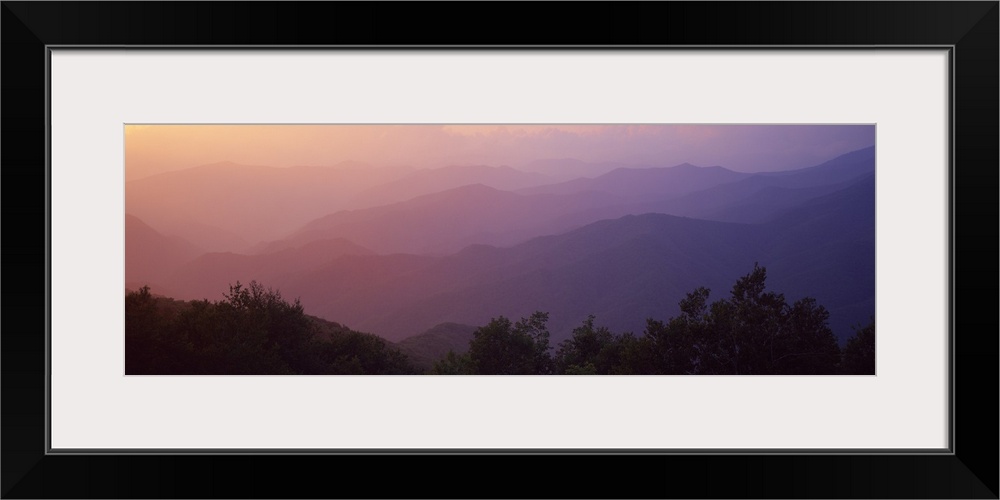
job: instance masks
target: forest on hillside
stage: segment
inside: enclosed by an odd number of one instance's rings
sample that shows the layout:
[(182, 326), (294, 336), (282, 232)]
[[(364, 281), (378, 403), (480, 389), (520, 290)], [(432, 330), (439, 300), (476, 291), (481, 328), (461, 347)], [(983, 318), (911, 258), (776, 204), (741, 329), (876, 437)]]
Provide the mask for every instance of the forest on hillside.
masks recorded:
[(519, 375), (618, 374), (817, 374), (874, 373), (874, 317), (876, 313), (876, 131), (873, 125), (683, 125), (669, 124), (340, 125), (260, 126), (153, 125), (127, 128), (123, 226), (127, 328), (125, 337), (126, 373), (197, 374), (515, 374)]
[(679, 304), (680, 314), (665, 320), (646, 318), (643, 332), (615, 332), (598, 325), (596, 316), (584, 317), (568, 339), (550, 346), (549, 313), (540, 311), (515, 321), (500, 315), (475, 329), (463, 349), (452, 349), (428, 366), (407, 355), (399, 344), (306, 314), (298, 299), (288, 302), (280, 293), (257, 282), (231, 284), (222, 301), (182, 301), (155, 295), (148, 286), (125, 293), (125, 371), (127, 375), (287, 375), (410, 375), (421, 374), (480, 375), (865, 375), (875, 374), (875, 324), (857, 325), (842, 349), (829, 326), (829, 312), (810, 297), (789, 303), (782, 293), (766, 290), (767, 269), (757, 265), (747, 274), (736, 280), (727, 298), (710, 301), (711, 291), (703, 286), (691, 291)]
[[(308, 314), (373, 334), (394, 343), (419, 348), (411, 339), (446, 324), (459, 325), (466, 336), (501, 315), (514, 320), (544, 310), (555, 348), (590, 316), (614, 332), (642, 334), (648, 317), (666, 318), (689, 291), (702, 287), (725, 291), (756, 262), (767, 263), (770, 285), (793, 300), (813, 296), (830, 313), (828, 323), (841, 347), (856, 327), (875, 315), (875, 148), (869, 147), (834, 156), (822, 163), (784, 171), (740, 172), (717, 166), (673, 165), (603, 165), (591, 178), (582, 175), (601, 165), (572, 160), (559, 177), (500, 165), (455, 165), (398, 172), (387, 166), (256, 167), (236, 164), (204, 164), (126, 183), (125, 244), (125, 289), (137, 290), (147, 285), (157, 294), (184, 301), (219, 300), (232, 283), (256, 280), (300, 300)], [(456, 332), (439, 332), (443, 345), (464, 354), (466, 345)], [(444, 353), (436, 348), (416, 356), (419, 367), (428, 368)]]

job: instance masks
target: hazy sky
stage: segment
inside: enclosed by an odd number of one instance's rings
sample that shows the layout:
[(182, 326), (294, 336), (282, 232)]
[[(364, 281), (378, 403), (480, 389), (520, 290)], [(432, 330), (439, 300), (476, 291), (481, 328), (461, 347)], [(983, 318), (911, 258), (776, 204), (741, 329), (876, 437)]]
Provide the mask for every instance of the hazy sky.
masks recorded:
[(281, 167), (300, 165), (331, 165), (344, 161), (359, 161), (381, 166), (435, 167), (464, 164), (508, 165), (516, 168), (537, 159), (570, 158), (591, 162), (615, 162), (667, 167), (686, 162), (701, 166), (719, 165), (738, 171), (771, 171), (812, 166), (840, 154), (875, 144), (875, 125), (126, 125), (125, 130), (126, 181), (164, 172), (224, 161)]

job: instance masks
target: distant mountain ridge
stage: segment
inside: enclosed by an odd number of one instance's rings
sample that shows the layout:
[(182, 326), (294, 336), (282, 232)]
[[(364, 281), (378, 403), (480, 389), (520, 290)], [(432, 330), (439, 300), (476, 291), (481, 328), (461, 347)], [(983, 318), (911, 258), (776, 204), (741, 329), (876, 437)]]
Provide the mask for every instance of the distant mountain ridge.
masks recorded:
[(349, 204), (351, 209), (369, 208), (406, 201), (417, 197), (436, 193), (469, 185), (482, 185), (499, 190), (509, 191), (551, 182), (551, 178), (542, 174), (517, 170), (507, 166), (469, 165), (456, 165), (446, 167), (418, 170), (402, 178), (366, 190), (355, 196)]
[(134, 215), (126, 214), (124, 224), (125, 246), (125, 283), (161, 283), (170, 276), (180, 266), (203, 252), (201, 248), (180, 237), (164, 235)]
[(452, 323), (441, 323), (424, 332), (401, 340), (396, 343), (395, 347), (405, 354), (416, 367), (426, 370), (432, 368), (434, 362), (445, 358), (450, 350), (458, 354), (462, 354), (468, 351), (470, 343), (474, 336), (475, 326)]
[(379, 253), (412, 253), (447, 254), (472, 244), (510, 246), (536, 236), (559, 233), (600, 220), (645, 213), (659, 213), (729, 222), (755, 223), (766, 222), (781, 212), (813, 198), (837, 191), (859, 177), (874, 171), (874, 149), (869, 148), (842, 156), (818, 166), (787, 172), (782, 175), (737, 173), (720, 167), (698, 167), (688, 164), (667, 168), (635, 169), (620, 168), (594, 179), (583, 179), (508, 192), (480, 184), (470, 184), (392, 204), (361, 210), (340, 211), (315, 219), (284, 238), (259, 244), (251, 249), (250, 253), (265, 253), (298, 246), (317, 239), (346, 238)]
[(340, 211), (312, 221), (286, 238), (257, 245), (251, 251), (265, 253), (301, 245), (316, 239), (345, 238), (380, 253), (448, 254), (472, 244), (511, 245), (539, 235), (563, 231), (575, 226), (572, 221), (563, 221), (563, 217), (583, 210), (620, 204), (620, 200), (610, 195), (577, 194), (561, 195), (523, 195), (499, 190), (480, 184), (468, 185), (390, 205), (361, 210)]
[(581, 178), (594, 178), (620, 168), (646, 168), (651, 166), (645, 165), (640, 165), (618, 162), (589, 162), (571, 158), (546, 158), (534, 160), (523, 164), (518, 168), (528, 172), (540, 173), (553, 179), (555, 183)]
[(657, 168), (619, 168), (595, 178), (581, 178), (557, 184), (547, 185), (523, 189), (518, 192), (526, 194), (567, 194), (583, 192), (602, 192), (624, 197), (632, 201), (642, 201), (653, 200), (665, 197), (673, 197), (695, 192), (717, 185), (731, 182), (748, 177), (750, 174), (736, 172), (720, 167), (699, 167), (685, 163), (673, 167)]
[[(756, 261), (768, 269), (768, 285), (793, 299), (811, 295), (831, 311), (831, 324), (842, 339), (851, 334), (850, 328), (874, 315), (875, 237), (875, 150), (869, 147), (808, 168), (778, 173), (746, 174), (715, 167), (681, 165), (664, 169), (617, 169), (601, 176), (512, 192), (474, 183), (367, 209), (337, 211), (285, 229), (287, 237), (255, 246), (253, 255), (217, 252), (193, 257), (162, 281), (181, 298), (217, 298), (230, 281), (256, 279), (280, 289), (287, 297), (300, 297), (307, 312), (397, 341), (421, 334), (441, 324), (482, 325), (494, 316), (523, 317), (536, 310), (549, 311), (553, 342), (558, 342), (592, 313), (597, 323), (619, 331), (641, 332), (647, 317), (663, 319), (678, 315), (677, 302), (697, 286), (710, 287), (713, 299), (726, 296), (734, 279), (748, 272)], [(525, 194), (530, 190), (544, 188), (564, 192)], [(686, 186), (673, 185), (685, 178)]]
[(228, 252), (203, 254), (178, 268), (170, 281), (172, 287), (186, 291), (186, 296), (217, 298), (220, 292), (227, 290), (229, 285), (238, 281), (245, 283), (255, 280), (266, 283), (282, 281), (302, 273), (310, 272), (331, 262), (344, 255), (371, 255), (372, 251), (344, 239), (330, 239), (310, 242), (298, 248), (290, 248), (262, 255), (245, 255)]
[(549, 312), (554, 342), (563, 339), (590, 314), (596, 314), (598, 323), (619, 331), (641, 332), (647, 317), (665, 319), (677, 315), (677, 301), (698, 286), (710, 287), (715, 298), (726, 296), (733, 280), (747, 272), (756, 261), (768, 269), (770, 284), (793, 299), (811, 295), (832, 312), (831, 323), (842, 339), (851, 333), (849, 326), (866, 321), (874, 311), (874, 176), (794, 208), (769, 224), (736, 224), (656, 214), (635, 215), (601, 221), (561, 234), (539, 237), (509, 248), (474, 245), (448, 256), (432, 257), (409, 255), (343, 255), (314, 270), (276, 278), (274, 284), (290, 297), (301, 297), (304, 306), (313, 314), (396, 340), (416, 335), (444, 322), (481, 326), (494, 316), (523, 317), (538, 309)]
[[(639, 213), (652, 212), (728, 222), (756, 223), (767, 222), (781, 212), (813, 198), (826, 195), (844, 188), (859, 179), (875, 172), (875, 146), (838, 156), (817, 166), (781, 172), (765, 172), (732, 177), (729, 182), (712, 183), (706, 180), (701, 181), (702, 189), (680, 194), (661, 190), (660, 194), (633, 197), (632, 203), (622, 207), (624, 213)], [(648, 182), (647, 194), (655, 192), (657, 184), (656, 176), (668, 176), (674, 173), (670, 168), (660, 173), (637, 170), (628, 173), (639, 182)], [(565, 183), (557, 186), (561, 189), (582, 188), (601, 190), (599, 179), (590, 179), (591, 184)], [(712, 172), (684, 164), (687, 174)]]
[[(287, 168), (241, 165), (229, 161), (159, 174), (128, 182), (125, 186), (126, 211), (146, 220), (155, 227), (169, 227), (178, 234), (186, 225), (194, 223), (217, 227), (250, 242), (277, 237), (315, 217), (344, 207), (344, 201), (364, 190), (395, 179), (401, 174), (398, 170), (373, 168), (364, 169), (353, 163), (344, 168), (303, 166)], [(228, 251), (241, 250), (230, 247)]]

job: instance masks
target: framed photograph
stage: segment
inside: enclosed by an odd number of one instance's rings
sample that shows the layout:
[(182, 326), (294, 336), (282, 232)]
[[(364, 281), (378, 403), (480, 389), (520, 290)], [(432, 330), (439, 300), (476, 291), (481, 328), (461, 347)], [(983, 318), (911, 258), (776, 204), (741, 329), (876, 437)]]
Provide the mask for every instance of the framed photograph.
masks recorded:
[[(996, 427), (996, 390), (996, 319), (990, 307), (978, 311), (970, 298), (997, 294), (970, 274), (994, 276), (996, 247), (996, 227), (998, 3), (664, 3), (579, 8), (582, 18), (631, 20), (638, 31), (606, 40), (569, 29), (555, 41), (523, 45), (488, 30), (459, 33), (446, 41), (409, 26), (417, 12), (472, 16), (483, 7), (297, 3), (3, 3), (5, 91), (3, 160), (15, 202), (4, 207), (20, 234), (4, 246), (10, 257), (44, 262), (44, 274), (5, 302), (3, 496), (298, 497), (322, 483), (322, 474), (288, 485), (289, 471), (329, 469), (354, 477), (373, 467), (408, 477), (395, 486), (344, 480), (332, 496), (448, 496), (426, 482), (426, 463), (489, 485), (526, 464), (609, 480), (526, 493), (523, 483), (501, 481), (488, 496), (885, 497), (997, 498)], [(545, 15), (524, 19), (515, 7), (499, 16), (542, 34)], [(720, 19), (699, 33), (681, 19)], [(622, 473), (653, 477), (622, 485)], [(246, 469), (269, 472), (246, 484)]]

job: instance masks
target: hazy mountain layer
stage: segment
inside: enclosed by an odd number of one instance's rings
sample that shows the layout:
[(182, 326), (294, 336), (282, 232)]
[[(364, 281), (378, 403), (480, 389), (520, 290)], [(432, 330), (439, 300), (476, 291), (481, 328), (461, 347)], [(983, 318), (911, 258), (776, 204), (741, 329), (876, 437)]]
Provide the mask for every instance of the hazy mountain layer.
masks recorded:
[(256, 242), (282, 237), (311, 220), (339, 210), (367, 208), (394, 203), (471, 184), (481, 184), (503, 190), (516, 189), (552, 181), (542, 174), (522, 172), (508, 167), (476, 166), (456, 166), (434, 169), (380, 168), (350, 161), (333, 167), (294, 167), (286, 168), (241, 165), (225, 162), (160, 174), (128, 182), (125, 189), (127, 211), (156, 227), (184, 237), (211, 251), (241, 251)]
[[(242, 247), (225, 249), (230, 251), (241, 250), (249, 243), (276, 238), (320, 215), (345, 208), (347, 201), (362, 191), (395, 179), (401, 175), (400, 170), (382, 169), (355, 163), (332, 167), (293, 167), (285, 168), (240, 165), (226, 162), (165, 173), (129, 182), (125, 185), (126, 211), (139, 217), (155, 227), (167, 228), (200, 244), (194, 233), (182, 234), (183, 228), (195, 223), (215, 227), (242, 240)], [(208, 247), (219, 249), (218, 241)]]
[(464, 325), (453, 323), (444, 323), (435, 326), (425, 332), (399, 341), (394, 346), (406, 355), (415, 366), (421, 369), (430, 369), (436, 361), (445, 358), (449, 351), (453, 351), (459, 355), (468, 351), (470, 342), (477, 327), (469, 325)]
[[(832, 312), (831, 323), (840, 338), (850, 335), (849, 326), (867, 320), (874, 311), (874, 177), (869, 177), (845, 189), (794, 208), (781, 218), (766, 224), (736, 224), (651, 214), (600, 221), (563, 234), (537, 238), (509, 249), (478, 245), (446, 257), (424, 257), (409, 255), (341, 255), (320, 268), (305, 272), (276, 275), (272, 283), (290, 297), (300, 297), (308, 312), (398, 341), (445, 322), (479, 325), (498, 315), (517, 318), (538, 310), (549, 311), (554, 342), (563, 338), (589, 314), (597, 315), (597, 322), (618, 331), (641, 331), (648, 317), (665, 319), (678, 314), (677, 302), (699, 285), (713, 289), (713, 297), (725, 296), (734, 279), (747, 273), (756, 261), (768, 269), (770, 285), (793, 299), (811, 295)], [(181, 288), (181, 283), (171, 283), (171, 288)]]
[(161, 283), (164, 278), (172, 276), (179, 266), (203, 253), (202, 249), (180, 237), (164, 235), (137, 217), (126, 213), (125, 218), (125, 281), (130, 284), (137, 283)]
[(347, 208), (354, 209), (371, 208), (401, 202), (425, 195), (436, 193), (469, 185), (479, 184), (500, 190), (509, 191), (553, 182), (551, 178), (542, 174), (517, 170), (506, 166), (464, 165), (418, 170), (398, 180), (393, 181), (365, 190), (348, 202)]
[(874, 172), (874, 148), (842, 156), (816, 167), (775, 174), (742, 174), (718, 167), (702, 168), (687, 165), (658, 169), (619, 169), (594, 179), (582, 179), (523, 190), (516, 194), (480, 185), (468, 185), (398, 203), (362, 210), (341, 211), (312, 221), (286, 238), (257, 245), (250, 252), (265, 253), (300, 246), (315, 239), (344, 238), (381, 253), (449, 254), (471, 244), (509, 246), (537, 236), (559, 233), (600, 220), (647, 213), (661, 213), (730, 222), (766, 222), (781, 212), (811, 199), (842, 189), (861, 176)]
[(220, 299), (221, 293), (228, 290), (229, 285), (238, 281), (244, 284), (254, 280), (264, 283), (282, 282), (295, 277), (302, 273), (307, 273), (325, 265), (344, 255), (370, 255), (371, 251), (344, 239), (331, 239), (311, 242), (299, 248), (292, 248), (264, 255), (246, 255), (231, 253), (210, 253), (204, 254), (178, 268), (169, 281), (170, 288), (183, 291), (186, 298), (203, 298)]
[(341, 211), (310, 222), (287, 238), (256, 246), (252, 251), (262, 253), (298, 246), (318, 239), (345, 238), (379, 253), (447, 254), (455, 252), (471, 244), (512, 245), (540, 235), (556, 233), (596, 220), (601, 217), (576, 220), (568, 216), (593, 209), (622, 204), (617, 197), (601, 194), (541, 195), (521, 195), (476, 184), (420, 197), (404, 202), (362, 210)]
[(703, 190), (716, 185), (733, 182), (753, 175), (731, 171), (721, 167), (711, 167), (703, 168), (688, 164), (665, 168), (619, 168), (595, 178), (581, 178), (561, 183), (523, 189), (519, 192), (527, 194), (568, 194), (586, 192), (602, 192), (624, 197), (631, 201), (648, 201), (678, 196)]
[[(831, 311), (830, 323), (841, 340), (851, 334), (850, 325), (865, 323), (874, 312), (875, 210), (874, 148), (868, 148), (811, 168), (779, 173), (745, 175), (719, 168), (678, 167), (645, 171), (617, 170), (589, 181), (554, 184), (567, 193), (518, 194), (480, 185), (469, 185), (370, 209), (336, 212), (308, 223), (288, 238), (256, 247), (261, 255), (207, 254), (187, 264), (163, 282), (179, 298), (219, 298), (231, 282), (254, 279), (281, 290), (286, 297), (300, 297), (307, 312), (396, 341), (419, 334), (445, 322), (480, 326), (499, 314), (516, 319), (537, 310), (548, 311), (555, 344), (591, 314), (615, 331), (642, 332), (646, 318), (666, 319), (678, 314), (678, 301), (699, 285), (712, 288), (712, 299), (726, 296), (734, 280), (750, 271), (756, 261), (768, 269), (768, 285), (793, 300), (809, 295)], [(677, 188), (663, 178), (682, 179), (687, 187)]]

